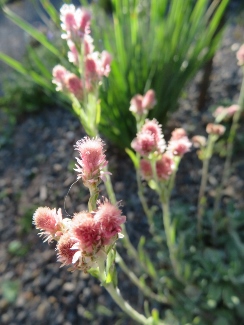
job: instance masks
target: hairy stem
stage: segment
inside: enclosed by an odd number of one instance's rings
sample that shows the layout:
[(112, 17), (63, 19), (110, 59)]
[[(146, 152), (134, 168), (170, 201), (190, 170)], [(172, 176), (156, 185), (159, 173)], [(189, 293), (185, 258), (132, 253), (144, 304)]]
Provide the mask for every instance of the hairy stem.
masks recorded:
[(131, 305), (124, 300), (120, 293), (120, 291), (117, 287), (115, 288), (110, 282), (110, 284), (105, 286), (106, 289), (113, 299), (122, 310), (133, 319), (138, 323), (148, 325), (153, 324), (152, 319), (147, 318), (143, 315), (139, 313), (133, 308), (132, 309)]
[(135, 274), (135, 273), (130, 270), (125, 263), (122, 258), (117, 252), (116, 256), (116, 260), (119, 265), (124, 272), (134, 284), (135, 285), (140, 289), (145, 296), (150, 298), (161, 303), (169, 304), (169, 300), (166, 297), (159, 295), (155, 293), (146, 285), (142, 284), (138, 278)]

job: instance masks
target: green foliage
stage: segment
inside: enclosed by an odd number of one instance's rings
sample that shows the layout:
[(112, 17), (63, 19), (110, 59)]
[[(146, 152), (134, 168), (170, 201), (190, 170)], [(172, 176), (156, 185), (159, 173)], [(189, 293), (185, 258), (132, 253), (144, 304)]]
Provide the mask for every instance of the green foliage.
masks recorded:
[(96, 39), (102, 41), (102, 47), (114, 55), (110, 75), (107, 82), (101, 91), (101, 98), (102, 116), (100, 130), (110, 139), (122, 147), (129, 146), (132, 138), (135, 134), (135, 123), (129, 111), (130, 99), (137, 93), (143, 93), (150, 88), (156, 91), (158, 105), (151, 113), (151, 117), (156, 117), (160, 123), (165, 123), (169, 114), (177, 108), (178, 100), (186, 84), (214, 53), (218, 45), (221, 33), (218, 28), (228, 1), (222, 1), (215, 12), (211, 5), (208, 9), (209, 0), (194, 1), (176, 0), (128, 1), (130, 0), (119, 1), (113, 0), (112, 20), (108, 20), (106, 15), (102, 20), (99, 12), (100, 24), (98, 18), (95, 14), (96, 23), (91, 26)]
[(18, 295), (20, 289), (20, 285), (19, 281), (15, 280), (16, 281), (10, 280), (12, 281), (9, 280), (2, 283), (1, 288), (2, 294), (4, 299), (11, 303), (15, 302), (16, 299)]
[[(92, 26), (92, 34), (101, 45), (101, 50), (106, 49), (113, 55), (112, 72), (101, 90), (101, 118), (100, 131), (109, 139), (122, 148), (128, 147), (135, 134), (135, 122), (128, 109), (130, 100), (136, 93), (143, 93), (150, 88), (155, 89), (159, 105), (151, 113), (151, 117), (156, 117), (160, 123), (165, 123), (170, 112), (177, 109), (178, 100), (186, 84), (214, 53), (219, 42), (221, 31), (217, 30), (227, 4), (229, 0), (223, 0), (217, 8), (213, 8), (216, 2), (208, 8), (209, 0), (203, 0), (195, 2), (190, 0), (170, 0), (134, 1), (126, 0), (120, 1), (112, 0), (112, 20), (106, 16), (101, 14), (101, 9), (96, 11), (96, 4), (92, 5), (95, 22)], [(4, 13), (15, 23), (39, 43), (47, 56), (47, 60), (43, 60), (45, 55), (39, 56), (35, 49), (29, 48), (28, 56), (32, 61), (32, 66), (25, 66), (0, 52), (0, 59), (29, 79), (29, 84), (23, 92), (22, 82), (17, 86), (17, 91), (11, 90), (7, 93), (3, 107), (15, 107), (19, 103), (23, 110), (31, 111), (39, 106), (30, 103), (40, 103), (40, 98), (46, 98), (48, 103), (52, 103), (59, 98), (66, 103), (67, 99), (63, 96), (52, 96), (55, 92), (54, 87), (51, 82), (51, 71), (54, 65), (61, 63), (67, 66), (67, 47), (61, 45), (56, 37), (50, 40), (41, 32), (33, 27), (4, 6)], [(59, 14), (51, 4), (49, 0), (42, 0), (41, 4), (53, 22), (52, 31), (59, 26)], [(14, 96), (15, 106), (10, 99), (13, 93), (19, 94)], [(38, 87), (34, 87), (31, 82), (37, 83)], [(22, 92), (27, 95), (20, 95)], [(27, 103), (27, 98), (31, 100)], [(9, 99), (11, 103), (7, 105)], [(15, 113), (20, 110), (16, 109)]]

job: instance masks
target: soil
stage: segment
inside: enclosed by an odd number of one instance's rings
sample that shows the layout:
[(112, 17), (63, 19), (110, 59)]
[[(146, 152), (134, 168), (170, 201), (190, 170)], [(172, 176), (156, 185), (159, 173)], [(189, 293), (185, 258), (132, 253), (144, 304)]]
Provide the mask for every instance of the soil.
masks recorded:
[[(80, 182), (74, 184), (67, 197), (67, 192), (76, 179), (76, 174), (73, 170), (76, 154), (73, 149), (74, 143), (85, 135), (79, 123), (69, 111), (59, 108), (45, 107), (40, 113), (28, 116), (16, 126), (11, 142), (0, 151), (0, 266), (0, 308), (1, 312), (0, 323), (4, 325), (40, 325), (44, 324), (61, 325), (91, 324), (95, 325), (112, 324), (135, 324), (125, 316), (95, 279), (88, 275), (78, 272), (70, 273), (56, 261), (55, 245), (43, 243), (36, 230), (31, 224), (33, 211), (39, 206), (59, 207), (63, 208), (65, 199), (66, 210), (68, 214), (86, 209), (88, 194)], [(184, 127), (190, 135), (205, 134), (206, 123), (214, 121), (208, 108), (217, 106), (224, 101), (231, 103), (237, 103), (242, 74), (236, 63), (235, 52), (244, 40), (243, 26), (230, 25), (226, 30), (221, 49), (216, 54), (205, 110), (199, 113), (195, 108), (199, 92), (198, 86), (201, 76), (201, 71), (186, 90), (186, 97), (180, 101), (179, 111), (173, 115), (165, 129), (166, 137), (175, 127)], [(117, 198), (123, 201), (123, 211), (127, 218), (126, 227), (132, 239), (133, 244), (137, 244), (141, 233), (148, 235), (147, 223), (142, 211), (138, 197), (134, 172), (132, 164), (128, 157), (109, 144), (107, 148), (108, 159)], [(172, 205), (180, 200), (190, 205), (190, 210), (194, 211), (196, 203), (201, 171), (201, 163), (197, 160), (196, 151), (193, 150), (183, 158), (176, 180), (177, 185), (173, 194)], [(225, 195), (225, 200), (232, 199), (237, 208), (243, 208), (244, 182), (244, 149), (243, 144), (237, 150), (235, 157), (235, 169), (232, 174)], [(137, 310), (143, 310), (142, 297), (119, 270), (119, 281), (122, 293)], [(214, 186), (218, 183), (222, 168), (222, 159), (214, 156), (211, 165), (211, 174), (209, 180), (209, 203), (214, 195)], [(105, 194), (103, 185), (100, 194)], [(122, 249), (118, 243), (118, 250)], [(243, 142), (243, 137), (238, 140)]]

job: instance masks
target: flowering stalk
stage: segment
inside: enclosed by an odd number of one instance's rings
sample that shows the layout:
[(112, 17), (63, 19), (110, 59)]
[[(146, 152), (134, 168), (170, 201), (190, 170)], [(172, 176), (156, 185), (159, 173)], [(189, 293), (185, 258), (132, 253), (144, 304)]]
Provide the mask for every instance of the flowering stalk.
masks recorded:
[[(216, 220), (218, 213), (223, 189), (226, 184), (230, 174), (231, 166), (231, 161), (232, 159), (234, 142), (237, 130), (239, 125), (238, 124), (242, 113), (244, 109), (244, 78), (243, 76), (238, 104), (239, 108), (236, 111), (233, 116), (233, 120), (232, 122), (230, 131), (227, 142), (226, 154), (226, 158), (224, 166), (222, 179), (219, 188), (217, 189), (217, 193), (214, 204), (214, 211), (213, 215)], [(242, 61), (241, 61), (243, 66), (244, 62)], [(242, 50), (243, 52), (244, 48), (244, 46)]]

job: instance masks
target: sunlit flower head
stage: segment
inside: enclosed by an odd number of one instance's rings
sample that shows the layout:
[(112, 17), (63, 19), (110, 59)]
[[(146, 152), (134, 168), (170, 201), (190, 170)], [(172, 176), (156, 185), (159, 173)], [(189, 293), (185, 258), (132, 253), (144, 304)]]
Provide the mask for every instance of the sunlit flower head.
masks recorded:
[(95, 221), (91, 213), (86, 213), (82, 212), (75, 215), (74, 219), (73, 219), (71, 231), (72, 235), (79, 243), (79, 247), (80, 247), (86, 252), (90, 253), (101, 244), (101, 231), (100, 227)]
[(54, 239), (56, 234), (62, 232), (62, 215), (61, 210), (60, 208), (57, 212), (55, 208), (51, 209), (47, 207), (39, 207), (35, 212), (33, 216), (33, 223), (37, 229), (41, 230), (40, 234), (44, 236), (46, 240), (50, 241)]
[(65, 33), (63, 35), (62, 33), (62, 38), (66, 39), (70, 39), (75, 43), (85, 36), (84, 35), (89, 33), (90, 31), (89, 26), (90, 28), (90, 23), (91, 15), (88, 11), (82, 8), (83, 9), (76, 9), (74, 5), (70, 4), (71, 5), (65, 4), (60, 8), (60, 13), (61, 27)]
[(97, 224), (100, 225), (101, 229), (101, 235), (103, 239), (105, 245), (109, 243), (110, 239), (116, 235), (121, 232), (121, 225), (126, 222), (126, 217), (120, 214), (122, 214), (122, 213), (120, 209), (116, 206), (112, 204), (107, 200), (102, 201), (104, 202), (99, 202), (98, 208), (94, 216), (94, 219)]
[(92, 138), (86, 137), (76, 142), (75, 149), (80, 153), (80, 158), (76, 158), (78, 165), (76, 165), (77, 169), (75, 170), (79, 172), (77, 179), (82, 178), (85, 185), (90, 185), (88, 183), (98, 182), (99, 178), (105, 177), (107, 172), (102, 173), (102, 169), (106, 167), (107, 163), (106, 157), (104, 153), (104, 142), (99, 138)]

